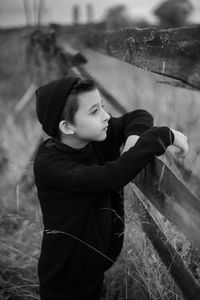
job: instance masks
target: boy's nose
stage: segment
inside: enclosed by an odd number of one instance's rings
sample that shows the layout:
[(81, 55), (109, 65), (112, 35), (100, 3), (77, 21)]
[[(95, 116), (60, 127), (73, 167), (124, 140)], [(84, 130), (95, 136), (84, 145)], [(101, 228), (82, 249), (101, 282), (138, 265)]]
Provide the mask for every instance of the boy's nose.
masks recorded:
[(108, 121), (107, 122), (110, 120), (110, 116), (104, 109), (104, 121)]

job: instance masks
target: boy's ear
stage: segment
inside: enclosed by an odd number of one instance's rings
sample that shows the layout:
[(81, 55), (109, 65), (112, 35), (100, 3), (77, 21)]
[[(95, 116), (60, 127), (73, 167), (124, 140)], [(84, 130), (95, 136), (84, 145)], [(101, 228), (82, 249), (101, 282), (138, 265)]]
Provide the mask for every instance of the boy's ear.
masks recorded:
[(70, 135), (74, 134), (74, 132), (71, 125), (67, 121), (63, 120), (59, 122), (59, 128), (62, 133)]

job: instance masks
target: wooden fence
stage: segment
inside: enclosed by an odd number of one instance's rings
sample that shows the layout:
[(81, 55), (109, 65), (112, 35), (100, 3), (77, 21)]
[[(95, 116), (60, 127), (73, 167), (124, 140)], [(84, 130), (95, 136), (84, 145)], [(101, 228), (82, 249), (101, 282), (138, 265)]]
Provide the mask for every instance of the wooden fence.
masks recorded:
[(190, 27), (185, 27), (174, 29), (161, 30), (152, 28), (141, 29), (135, 28), (129, 28), (108, 32), (88, 32), (84, 36), (83, 32), (79, 39), (81, 40), (82, 44), (90, 48), (128, 63), (150, 71), (165, 75), (177, 80), (171, 80), (171, 84), (185, 84), (195, 88), (200, 89), (200, 53), (198, 50), (200, 46), (200, 25), (196, 26)]
[[(113, 109), (121, 114), (127, 111), (94, 77), (83, 65), (88, 61), (80, 52), (80, 48), (89, 47), (108, 55), (153, 72), (168, 76), (168, 80), (169, 84), (181, 86), (188, 88), (200, 90), (200, 54), (197, 50), (200, 45), (200, 26), (169, 30), (147, 29), (141, 29), (131, 28), (110, 32), (86, 32), (73, 29), (73, 35), (68, 34), (68, 41), (66, 42), (58, 38), (56, 41), (57, 56), (58, 62), (62, 67), (63, 76), (70, 73), (93, 79), (104, 97), (111, 105)], [(200, 224), (200, 200), (172, 170), (167, 161), (165, 163), (159, 158), (155, 158), (128, 186), (127, 192), (132, 198), (134, 194), (134, 201), (138, 201), (138, 206), (142, 209), (142, 213), (140, 214), (142, 225), (147, 236), (151, 241), (159, 255), (161, 259), (169, 270), (172, 276), (184, 295), (185, 299), (191, 300), (196, 300), (200, 299), (200, 285), (186, 266), (178, 253), (175, 249), (168, 241), (166, 236), (156, 221), (156, 216), (154, 207), (171, 222), (178, 227), (181, 232), (191, 241), (192, 247), (200, 249), (200, 236), (199, 232)]]

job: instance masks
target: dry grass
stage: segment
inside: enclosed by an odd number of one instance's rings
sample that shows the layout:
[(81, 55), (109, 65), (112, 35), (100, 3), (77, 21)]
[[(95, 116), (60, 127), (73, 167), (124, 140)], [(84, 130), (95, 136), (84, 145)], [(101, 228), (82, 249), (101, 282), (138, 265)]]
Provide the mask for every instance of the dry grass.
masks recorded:
[[(23, 30), (19, 31), (17, 30), (1, 31), (0, 33), (1, 46), (0, 53), (0, 62), (1, 68), (0, 79), (1, 128), (0, 132), (1, 140), (1, 160), (0, 169), (1, 173), (0, 192), (0, 261), (0, 299), (39, 299), (38, 294), (38, 284), (36, 270), (36, 264), (40, 249), (41, 234), (42, 226), (39, 207), (36, 198), (36, 193), (33, 185), (28, 192), (20, 180), (21, 176), (26, 168), (32, 169), (30, 160), (33, 149), (34, 143), (38, 138), (39, 132), (38, 127), (35, 123), (34, 104), (33, 100), (19, 116), (13, 115), (15, 106), (17, 102), (23, 95), (30, 84), (30, 75), (27, 68), (26, 59), (27, 31)], [(33, 175), (27, 175), (26, 181)]]
[(0, 299), (12, 299), (13, 296), (17, 296), (21, 299), (39, 299), (38, 294), (38, 284), (36, 267), (40, 249), (40, 244), (42, 232), (41, 219), (38, 210), (32, 215), (10, 214), (1, 215), (0, 221), (1, 227), (1, 237), (0, 241), (1, 245), (1, 249), (0, 253), (1, 257), (0, 263), (1, 267), (0, 278), (0, 285), (2, 289), (0, 291)]
[[(181, 292), (171, 277), (169, 270), (162, 264), (158, 255), (155, 251), (150, 242), (145, 236), (141, 226), (140, 217), (137, 209), (137, 205), (135, 205), (133, 199), (125, 198), (126, 225), (125, 230), (125, 241), (123, 250), (116, 264), (107, 272), (106, 283), (108, 287), (107, 292), (108, 300), (121, 299), (125, 300), (130, 299), (145, 300), (149, 299), (164, 300), (183, 300), (184, 298)], [(168, 239), (181, 256), (187, 266), (190, 266), (192, 261), (191, 250), (191, 246), (184, 236), (180, 234), (177, 230), (158, 213), (157, 214), (158, 218), (160, 218), (160, 223)], [(198, 279), (200, 282), (200, 273)]]
[[(0, 171), (5, 180), (1, 182), (0, 207), (0, 300), (15, 299), (25, 300), (38, 298), (37, 260), (39, 255), (42, 230), (41, 214), (37, 199), (35, 187), (33, 183), (32, 165), (30, 153), (33, 145), (38, 138), (38, 126), (33, 130), (35, 122), (33, 109), (34, 105), (28, 106), (20, 118), (16, 118), (7, 123), (7, 119), (17, 101), (23, 95), (31, 80), (26, 65), (25, 53), (27, 41), (27, 32), (0, 32), (0, 40), (4, 42), (0, 52), (1, 74), (0, 88), (1, 114), (3, 118), (1, 122), (1, 138), (3, 142), (0, 149), (3, 158), (0, 162)], [(156, 124), (164, 124), (184, 131), (189, 137), (191, 148), (188, 157), (183, 163), (192, 170), (194, 174), (198, 174), (200, 166), (197, 162), (200, 149), (199, 138), (199, 120), (198, 116), (199, 106), (198, 99), (199, 93), (179, 88), (172, 88), (165, 84), (158, 83), (158, 77), (139, 70), (121, 62), (98, 55), (89, 51), (84, 53), (91, 59), (87, 67), (109, 91), (129, 109), (144, 108), (153, 113)], [(125, 203), (126, 213), (125, 245), (118, 261), (108, 272), (105, 280), (107, 287), (107, 300), (135, 299), (140, 300), (152, 299), (157, 300), (183, 300), (182, 294), (175, 284), (142, 231), (137, 212), (135, 210), (133, 203), (126, 199)], [(178, 250), (188, 266), (192, 265), (197, 257), (192, 254), (189, 242), (168, 222), (162, 220), (163, 229), (172, 243)], [(29, 171), (23, 181), (17, 180), (25, 170)]]

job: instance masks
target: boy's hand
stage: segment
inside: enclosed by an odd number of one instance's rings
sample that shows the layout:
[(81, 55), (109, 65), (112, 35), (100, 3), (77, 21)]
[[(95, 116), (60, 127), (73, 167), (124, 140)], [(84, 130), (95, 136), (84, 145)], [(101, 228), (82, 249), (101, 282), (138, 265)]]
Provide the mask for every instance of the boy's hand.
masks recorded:
[(184, 157), (182, 158), (184, 158), (188, 151), (188, 144), (187, 140), (188, 140), (186, 136), (179, 131), (175, 130), (170, 128), (174, 135), (174, 141), (173, 146), (177, 147), (178, 149), (175, 153), (178, 158)]

